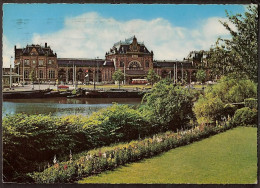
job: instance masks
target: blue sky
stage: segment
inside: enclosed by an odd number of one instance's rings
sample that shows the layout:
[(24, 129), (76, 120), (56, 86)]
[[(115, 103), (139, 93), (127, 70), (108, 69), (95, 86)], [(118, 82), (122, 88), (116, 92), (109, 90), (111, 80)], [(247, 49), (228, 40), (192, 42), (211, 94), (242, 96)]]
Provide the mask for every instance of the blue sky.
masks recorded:
[(127, 4), (123, 5), (97, 4), (3, 4), (3, 59), (5, 64), (12, 54), (14, 45), (21, 47), (33, 43), (44, 44), (46, 41), (58, 55), (58, 57), (70, 57), (93, 58), (97, 56), (104, 58), (105, 52), (109, 50), (115, 42), (136, 35), (138, 40), (144, 42), (149, 50), (153, 50), (156, 59), (181, 59), (187, 55), (189, 51), (209, 48), (219, 36), (228, 37), (228, 34), (218, 20), (227, 21), (225, 13), (225, 10), (234, 14), (239, 13), (244, 13), (246, 7), (242, 5), (131, 5)]

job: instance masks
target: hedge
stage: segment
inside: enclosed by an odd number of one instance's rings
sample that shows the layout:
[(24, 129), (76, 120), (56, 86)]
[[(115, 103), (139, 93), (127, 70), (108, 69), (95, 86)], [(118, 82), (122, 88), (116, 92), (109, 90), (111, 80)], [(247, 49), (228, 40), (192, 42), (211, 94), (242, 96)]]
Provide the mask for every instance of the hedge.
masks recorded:
[(77, 159), (73, 161), (72, 160), (60, 163), (56, 163), (52, 166), (46, 169), (42, 172), (35, 172), (29, 175), (34, 179), (35, 183), (66, 183), (73, 182), (83, 177), (85, 177), (100, 173), (107, 170), (111, 170), (119, 166), (146, 158), (148, 158), (177, 147), (188, 144), (193, 142), (210, 136), (226, 130), (232, 128), (232, 124), (227, 122), (223, 125), (214, 126), (196, 127), (189, 130), (179, 131), (176, 133), (172, 132), (168, 132), (161, 134), (154, 135), (153, 137), (147, 138), (140, 140), (133, 141), (123, 146), (118, 146), (110, 147), (106, 148), (107, 149), (90, 151), (87, 154), (85, 153)]

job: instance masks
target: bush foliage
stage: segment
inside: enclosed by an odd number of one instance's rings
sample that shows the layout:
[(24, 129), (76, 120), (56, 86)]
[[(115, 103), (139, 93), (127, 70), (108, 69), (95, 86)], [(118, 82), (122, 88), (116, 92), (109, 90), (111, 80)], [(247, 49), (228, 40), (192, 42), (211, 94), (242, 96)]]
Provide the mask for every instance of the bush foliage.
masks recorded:
[(156, 130), (164, 131), (167, 130), (173, 130), (181, 127), (186, 125), (193, 117), (193, 113), (192, 109), (193, 105), (193, 101), (195, 96), (195, 91), (183, 88), (179, 85), (175, 86), (172, 84), (166, 83), (168, 82), (164, 80), (155, 84), (151, 92), (145, 95), (143, 99), (145, 102), (145, 106), (141, 109), (142, 111), (152, 124)]
[(221, 120), (221, 118), (229, 116), (234, 114), (236, 107), (231, 104), (234, 103), (243, 103), (245, 98), (255, 98), (257, 95), (257, 87), (255, 83), (250, 80), (246, 79), (242, 79), (234, 78), (232, 74), (231, 76), (226, 76), (219, 80), (218, 84), (212, 86), (207, 88), (204, 95), (201, 95), (198, 101), (194, 105), (194, 112), (196, 116), (198, 123), (215, 123), (216, 120)]
[(240, 109), (239, 109), (235, 112), (234, 117), (232, 123), (237, 126), (241, 125), (242, 126), (246, 126), (248, 125), (255, 126), (256, 128), (257, 124), (257, 110), (255, 109), (250, 109), (249, 107), (245, 107)]
[(249, 98), (244, 100), (245, 106), (246, 107), (248, 107), (252, 109), (257, 109), (258, 105), (258, 100), (254, 98)]

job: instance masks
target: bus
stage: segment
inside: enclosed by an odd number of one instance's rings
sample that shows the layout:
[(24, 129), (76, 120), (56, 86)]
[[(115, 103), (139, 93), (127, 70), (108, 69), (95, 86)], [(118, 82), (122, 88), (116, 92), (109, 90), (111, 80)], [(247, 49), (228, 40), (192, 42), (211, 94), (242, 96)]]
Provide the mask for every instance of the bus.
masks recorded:
[(132, 82), (130, 83), (135, 84), (147, 84), (148, 83), (147, 79), (132, 79)]

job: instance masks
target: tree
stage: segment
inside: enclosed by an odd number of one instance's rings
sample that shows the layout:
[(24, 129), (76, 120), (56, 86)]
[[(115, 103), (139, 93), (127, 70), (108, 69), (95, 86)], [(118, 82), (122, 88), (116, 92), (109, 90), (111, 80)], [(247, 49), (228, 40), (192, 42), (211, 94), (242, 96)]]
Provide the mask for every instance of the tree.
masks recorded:
[(34, 68), (30, 73), (29, 77), (32, 82), (33, 86), (33, 90), (34, 88), (34, 81), (36, 81), (36, 76)]
[(257, 50), (258, 46), (257, 42), (258, 24), (257, 25), (258, 15), (257, 6), (248, 6), (247, 10), (243, 16), (241, 14), (231, 15), (226, 11), (226, 13), (230, 23), (225, 22), (221, 22), (225, 28), (229, 31), (231, 35), (231, 39), (223, 39), (219, 38), (216, 43), (214, 48), (210, 49), (210, 53), (209, 64), (214, 74), (219, 76), (224, 75), (231, 73), (235, 73), (240, 76), (246, 76), (253, 81), (257, 82), (257, 73), (258, 67)]
[(197, 81), (202, 82), (200, 83), (204, 83), (206, 78), (206, 71), (201, 69), (202, 70), (198, 70), (196, 74), (196, 77)]
[(183, 88), (179, 85), (175, 86), (170, 82), (166, 80), (161, 80), (160, 82), (156, 83), (150, 92), (146, 94), (143, 99), (144, 105), (142, 114), (147, 118), (152, 125), (155, 130), (165, 131), (166, 130), (172, 130), (183, 127), (188, 123), (193, 116), (192, 108), (193, 106), (193, 100), (195, 96), (195, 90), (190, 90)]
[(115, 71), (113, 75), (112, 76), (112, 77), (114, 81), (118, 81), (119, 87), (120, 90), (120, 82), (124, 80), (124, 75), (120, 69), (116, 70), (118, 71)]
[(153, 69), (149, 69), (147, 76), (147, 79), (152, 85), (159, 80), (159, 76), (157, 75)]

